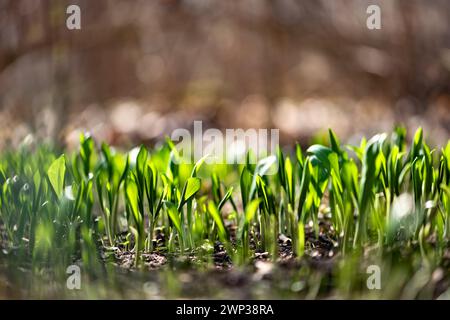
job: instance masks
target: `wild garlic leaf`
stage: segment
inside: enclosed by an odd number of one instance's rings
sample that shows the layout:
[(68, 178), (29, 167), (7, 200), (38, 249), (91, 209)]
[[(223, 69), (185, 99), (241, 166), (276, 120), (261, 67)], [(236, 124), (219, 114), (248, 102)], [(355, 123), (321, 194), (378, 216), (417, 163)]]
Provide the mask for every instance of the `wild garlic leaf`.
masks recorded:
[(65, 156), (64, 154), (57, 159), (53, 161), (48, 170), (47, 173), (50, 183), (54, 192), (57, 196), (59, 198), (63, 196), (64, 186), (64, 182), (66, 169), (65, 160)]

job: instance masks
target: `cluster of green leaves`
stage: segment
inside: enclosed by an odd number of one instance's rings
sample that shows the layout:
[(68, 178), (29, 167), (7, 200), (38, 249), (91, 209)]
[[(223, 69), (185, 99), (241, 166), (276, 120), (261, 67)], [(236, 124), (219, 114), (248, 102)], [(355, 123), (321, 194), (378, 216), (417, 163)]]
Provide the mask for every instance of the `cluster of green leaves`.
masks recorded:
[(25, 262), (30, 261), (35, 267), (62, 266), (63, 273), (66, 266), (78, 258), (82, 258), (84, 263), (95, 268), (99, 261), (97, 252), (96, 239), (98, 233), (95, 226), (92, 211), (94, 204), (92, 175), (87, 174), (88, 170), (85, 166), (87, 160), (83, 151), (85, 144), (93, 143), (91, 139), (82, 137), (82, 151), (74, 155), (71, 164), (64, 154), (56, 158), (55, 152), (48, 147), (42, 146), (35, 152), (23, 148), (16, 152), (5, 152), (0, 161), (0, 221), (2, 228), (7, 235), (6, 252), (14, 251), (14, 257)]
[[(441, 150), (431, 150), (424, 140), (422, 129), (418, 129), (408, 150), (406, 143), (406, 130), (398, 128), (390, 135), (380, 134), (367, 141), (364, 137), (358, 146), (343, 146), (330, 129), (328, 145), (313, 145), (303, 152), (299, 144), (291, 155), (278, 149), (276, 154), (256, 162), (250, 151), (243, 165), (207, 165), (204, 158), (193, 164), (183, 164), (175, 147), (169, 139), (160, 149), (148, 150), (144, 145), (125, 154), (103, 143), (98, 149), (92, 137), (81, 135), (79, 152), (59, 156), (45, 145), (34, 151), (26, 149), (3, 153), (0, 158), (0, 224), (6, 235), (8, 249), (17, 251), (20, 258), (29, 259), (37, 266), (54, 264), (68, 265), (70, 261), (81, 258), (84, 263), (94, 266), (100, 261), (99, 247), (105, 250), (121, 248), (135, 252), (135, 264), (139, 266), (142, 253), (157, 250), (180, 254), (211, 250), (214, 243), (220, 241), (234, 263), (247, 263), (255, 250), (268, 252), (274, 260), (278, 255), (278, 239), (281, 233), (290, 238), (294, 253), (301, 259), (307, 249), (305, 226), (312, 225), (315, 236), (320, 237), (320, 219), (330, 219), (339, 248), (343, 254), (376, 244), (380, 250), (396, 246), (414, 246), (417, 242), (424, 259), (438, 261), (448, 244), (450, 232), (450, 142)], [(427, 239), (436, 238), (436, 251)], [(272, 168), (279, 168), (276, 175), (268, 175)]]

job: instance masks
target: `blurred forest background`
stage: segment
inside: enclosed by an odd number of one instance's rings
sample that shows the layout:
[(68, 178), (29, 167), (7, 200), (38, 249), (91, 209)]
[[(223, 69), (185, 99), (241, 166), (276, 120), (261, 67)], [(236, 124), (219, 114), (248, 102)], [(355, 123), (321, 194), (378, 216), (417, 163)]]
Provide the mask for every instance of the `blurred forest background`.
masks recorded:
[[(185, 0), (126, 1), (122, 0), (0, 0), (0, 149), (9, 145), (16, 146), (24, 141), (56, 141), (69, 147), (76, 145), (79, 132), (88, 130), (99, 140), (126, 146), (142, 142), (153, 144), (176, 128), (191, 128), (193, 119), (206, 121), (204, 127), (229, 128), (279, 128), (282, 142), (289, 143), (296, 140), (306, 144), (315, 135), (331, 127), (348, 142), (353, 142), (362, 135), (391, 130), (396, 123), (403, 123), (412, 130), (421, 125), (434, 143), (442, 144), (449, 139), (450, 123), (450, 0), (347, 0), (247, 0), (241, 1)], [(367, 8), (371, 3), (381, 6), (382, 30), (370, 30), (366, 28)], [(81, 30), (67, 30), (66, 25), (66, 7), (75, 3), (81, 7)]]

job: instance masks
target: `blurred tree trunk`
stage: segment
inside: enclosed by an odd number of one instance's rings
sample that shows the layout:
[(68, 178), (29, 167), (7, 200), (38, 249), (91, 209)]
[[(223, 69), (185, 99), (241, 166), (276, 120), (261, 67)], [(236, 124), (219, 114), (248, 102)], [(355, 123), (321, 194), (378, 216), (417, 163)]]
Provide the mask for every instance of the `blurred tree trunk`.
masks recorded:
[(60, 145), (63, 145), (63, 130), (67, 122), (69, 111), (70, 97), (69, 93), (70, 89), (70, 67), (69, 63), (70, 59), (70, 44), (64, 34), (66, 31), (65, 19), (66, 13), (66, 8), (62, 2), (58, 0), (52, 0), (50, 6), (49, 12), (50, 16), (52, 45), (51, 50), (52, 62), (51, 60), (53, 81), (52, 90), (52, 109), (56, 120), (52, 139)]

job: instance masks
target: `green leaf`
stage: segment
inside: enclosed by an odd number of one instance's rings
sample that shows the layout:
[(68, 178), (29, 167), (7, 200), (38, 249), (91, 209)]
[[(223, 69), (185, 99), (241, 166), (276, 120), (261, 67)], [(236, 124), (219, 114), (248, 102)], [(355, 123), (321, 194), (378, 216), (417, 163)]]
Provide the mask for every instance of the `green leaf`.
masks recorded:
[(155, 219), (156, 220), (161, 210), (163, 203), (164, 199), (166, 196), (166, 190), (164, 190), (164, 191), (161, 195), (155, 210), (153, 219)]
[(137, 179), (136, 179), (139, 195), (138, 199), (139, 201), (139, 207), (141, 212), (145, 211), (144, 210), (144, 195), (146, 187), (146, 180), (148, 179), (147, 174), (147, 165), (148, 151), (145, 146), (141, 145), (136, 160), (136, 175)]
[(277, 150), (278, 168), (278, 174), (279, 180), (282, 186), (285, 187), (286, 185), (285, 165), (285, 163), (284, 156), (280, 147), (278, 147)]
[(329, 160), (331, 171), (331, 177), (332, 175), (335, 179), (335, 182), (339, 185), (340, 189), (342, 189), (340, 172), (338, 156), (337, 154), (333, 152), (333, 153), (330, 154), (328, 158)]
[(420, 151), (422, 147), (423, 139), (423, 131), (421, 127), (419, 127), (416, 131), (414, 136), (413, 143), (410, 153), (410, 157), (411, 161), (415, 159), (419, 154)]
[(217, 227), (219, 233), (219, 237), (222, 242), (227, 242), (228, 240), (227, 230), (225, 229), (223, 219), (219, 211), (215, 205), (211, 200), (208, 204), (208, 211), (211, 216), (213, 219)]
[(287, 157), (285, 163), (285, 169), (286, 187), (291, 205), (292, 207), (294, 206), (295, 196), (295, 177), (293, 173), (293, 167), (289, 157)]
[(63, 195), (64, 185), (65, 173), (66, 169), (65, 160), (65, 156), (63, 155), (54, 161), (53, 161), (48, 170), (47, 173), (49, 180), (54, 192), (57, 196), (59, 198)]
[(156, 169), (152, 163), (148, 163), (147, 166), (146, 171), (145, 186), (145, 190), (148, 203), (150, 212), (154, 217), (155, 214), (155, 207), (157, 199), (157, 188), (158, 178)]
[(80, 142), (81, 146), (80, 151), (80, 156), (83, 162), (83, 167), (85, 176), (88, 176), (90, 171), (91, 161), (91, 157), (94, 151), (94, 142), (92, 138), (89, 134), (83, 135), (85, 134), (81, 134), (80, 137)]
[(450, 141), (449, 141), (446, 146), (443, 152), (447, 162), (447, 168), (450, 174)]
[(304, 255), (305, 247), (305, 238), (304, 225), (301, 220), (300, 222), (299, 220), (297, 228), (298, 232), (298, 239), (296, 251), (297, 256), (300, 258)]
[(248, 229), (248, 227), (255, 215), (257, 211), (259, 205), (261, 201), (262, 200), (258, 198), (253, 200), (247, 205), (245, 212), (240, 221), (237, 236), (241, 240), (244, 234)]
[(257, 177), (256, 175), (256, 183), (260, 196), (262, 196), (264, 207), (266, 208), (267, 212), (270, 212), (270, 206), (268, 197), (267, 188), (265, 183), (263, 179), (258, 175)]
[(333, 151), (333, 150), (327, 147), (320, 145), (312, 145), (307, 149), (307, 153), (310, 154), (311, 161), (313, 164), (318, 161), (320, 165), (328, 169), (330, 168), (330, 165), (328, 157)]
[(195, 178), (189, 178), (186, 183), (186, 191), (185, 191), (183, 200), (186, 202), (192, 198), (200, 189), (201, 185), (201, 181), (199, 178), (193, 177)]
[(340, 147), (340, 143), (337, 137), (331, 129), (329, 129), (329, 135), (331, 147), (332, 150), (339, 155), (341, 152)]
[(142, 218), (139, 212), (138, 199), (138, 188), (136, 184), (133, 179), (130, 178), (126, 180), (125, 189), (127, 203), (129, 207), (131, 210), (132, 216), (138, 228), (141, 226), (142, 222)]
[(211, 190), (213, 198), (215, 202), (215, 203), (219, 203), (221, 199), (221, 193), (220, 180), (217, 174), (218, 173), (213, 172), (211, 176), (211, 184), (212, 182)]
[(375, 196), (374, 187), (376, 181), (377, 181), (380, 170), (378, 158), (379, 154), (381, 151), (381, 147), (386, 137), (385, 134), (375, 136), (368, 141), (365, 152), (363, 156), (363, 161), (360, 185), (360, 192), (358, 201), (359, 211), (359, 218), (356, 235), (354, 239), (354, 244), (365, 242), (367, 231), (367, 220), (368, 212)]
[(197, 161), (193, 168), (192, 172), (191, 173), (191, 177), (196, 177), (198, 172), (200, 169), (202, 165), (205, 161), (205, 160), (211, 155), (207, 154)]
[(244, 167), (241, 173), (240, 180), (240, 184), (241, 194), (244, 210), (249, 200), (250, 193), (250, 189), (252, 181), (251, 173), (250, 172), (247, 168), (248, 167)]
[(183, 232), (181, 224), (181, 220), (177, 209), (175, 205), (171, 202), (167, 201), (165, 203), (167, 208), (167, 212), (169, 217), (176, 229), (180, 236), (181, 237), (183, 237)]
[(180, 201), (178, 208), (179, 211), (183, 205), (187, 202), (193, 197), (194, 197), (196, 193), (200, 190), (201, 186), (201, 181), (199, 178), (195, 177), (192, 177), (188, 178), (184, 186), (184, 188), (181, 196)]
[(141, 145), (137, 156), (136, 163), (137, 170), (139, 175), (144, 174), (146, 166), (148, 154), (148, 152), (145, 146), (143, 145)]
[(273, 155), (262, 159), (257, 163), (253, 177), (249, 195), (249, 199), (252, 199), (254, 195), (256, 188), (256, 177), (259, 176), (263, 177), (261, 176), (267, 175), (273, 164), (277, 163), (277, 157)]
[(258, 206), (261, 200), (259, 199), (253, 199), (249, 204), (246, 210), (245, 211), (245, 220), (246, 224), (249, 224), (252, 220), (258, 208)]
[(397, 126), (394, 130), (391, 139), (395, 146), (399, 147), (399, 151), (404, 151), (405, 145), (406, 133), (406, 128), (401, 126)]
[(296, 158), (301, 167), (303, 167), (304, 160), (302, 150), (300, 144), (296, 143), (295, 152), (296, 150)]
[(226, 193), (225, 195), (220, 202), (218, 206), (218, 210), (220, 211), (221, 209), (230, 198), (231, 198), (233, 190), (233, 187), (231, 187)]
[(300, 192), (298, 208), (298, 219), (302, 219), (302, 213), (306, 198), (307, 192), (309, 188), (310, 184), (310, 177), (311, 169), (310, 160), (308, 156), (305, 161), (300, 184)]
[(272, 166), (274, 164), (278, 161), (277, 160), (276, 156), (273, 155), (262, 159), (258, 162), (256, 167), (255, 170), (255, 175), (259, 175), (262, 176), (267, 175)]

